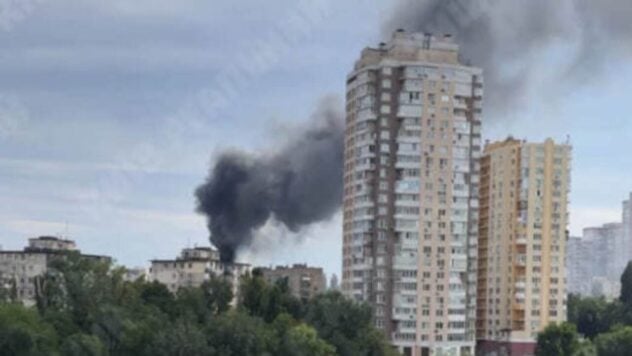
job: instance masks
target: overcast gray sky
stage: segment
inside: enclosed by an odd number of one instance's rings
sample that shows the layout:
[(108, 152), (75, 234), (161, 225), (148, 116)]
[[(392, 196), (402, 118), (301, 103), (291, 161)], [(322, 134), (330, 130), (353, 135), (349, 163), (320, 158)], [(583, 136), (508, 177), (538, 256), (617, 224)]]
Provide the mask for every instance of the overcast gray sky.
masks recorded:
[[(0, 0), (0, 242), (4, 248), (21, 248), (28, 237), (44, 234), (69, 234), (85, 252), (109, 254), (125, 265), (144, 266), (150, 258), (173, 258), (183, 246), (209, 243), (204, 218), (194, 213), (193, 191), (206, 175), (214, 153), (230, 146), (261, 152), (273, 149), (284, 129), (304, 121), (322, 96), (330, 94), (344, 95), (345, 76), (363, 47), (380, 42), (382, 21), (391, 9), (391, 1), (352, 0), (348, 1), (323, 0), (319, 2), (288, 0), (269, 1), (121, 0), (101, 1), (49, 0)], [(537, 141), (549, 136), (562, 141), (570, 134), (574, 150), (571, 208), (571, 233), (578, 234), (583, 227), (619, 219), (621, 201), (632, 188), (630, 144), (632, 137), (629, 103), (632, 64), (610, 57), (602, 75), (563, 95), (547, 92), (547, 75), (559, 71), (560, 60), (569, 48), (560, 45), (534, 58), (542, 70), (527, 105), (508, 117), (490, 119), (484, 123), (484, 136), (495, 140), (509, 134)], [(329, 273), (340, 271), (341, 223), (339, 217), (301, 232), (301, 239), (271, 223), (257, 236), (263, 242), (241, 257), (261, 264), (303, 262), (324, 266)]]

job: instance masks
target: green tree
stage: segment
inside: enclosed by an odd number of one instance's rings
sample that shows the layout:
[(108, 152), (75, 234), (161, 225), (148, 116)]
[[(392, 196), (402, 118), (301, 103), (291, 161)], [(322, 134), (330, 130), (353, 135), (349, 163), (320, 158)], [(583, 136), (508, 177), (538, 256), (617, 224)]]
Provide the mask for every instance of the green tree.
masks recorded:
[(568, 321), (577, 326), (577, 331), (586, 337), (592, 339), (597, 335), (609, 330), (614, 321), (613, 319), (618, 313), (613, 310), (616, 306), (607, 302), (602, 298), (583, 298), (579, 296), (570, 295), (568, 301)]
[(336, 356), (335, 347), (320, 339), (315, 329), (305, 324), (300, 324), (289, 330), (282, 342), (282, 352), (278, 353), (289, 356)]
[(213, 354), (213, 349), (207, 343), (206, 336), (198, 325), (186, 319), (180, 319), (158, 332), (152, 343), (149, 347), (147, 355), (164, 356), (208, 355)]
[(199, 323), (206, 323), (212, 316), (227, 312), (230, 308), (230, 304), (233, 298), (232, 287), (229, 282), (220, 278), (214, 277), (197, 288), (185, 288), (178, 290), (176, 300), (177, 315), (189, 314), (195, 317)]
[(595, 342), (598, 356), (629, 356), (632, 351), (632, 327), (628, 326), (620, 326), (615, 328), (610, 332), (602, 334), (596, 337)]
[(538, 356), (574, 356), (576, 352), (580, 349), (580, 341), (575, 326), (569, 323), (562, 323), (560, 324), (552, 324), (546, 327), (543, 332), (538, 334), (535, 354)]
[(0, 303), (6, 303), (10, 301), (9, 294), (10, 296), (9, 287), (7, 284), (4, 284), (0, 283)]
[(64, 311), (56, 310), (47, 310), (42, 316), (43, 319), (55, 329), (59, 337), (62, 339), (81, 332), (80, 328), (75, 324), (70, 314)]
[(36, 279), (37, 304), (40, 312), (45, 315), (49, 310), (63, 311), (67, 312), (78, 327), (85, 332), (89, 332), (92, 324), (92, 319), (100, 306), (120, 303), (126, 292), (121, 272), (112, 270), (110, 263), (81, 256), (78, 252), (73, 251), (61, 254), (49, 262), (47, 274)]
[(267, 283), (256, 269), (251, 276), (245, 276), (242, 280), (240, 286), (240, 300), (239, 305), (243, 309), (250, 315), (263, 318), (268, 323), (274, 321), (277, 316), (283, 313), (287, 313), (291, 315), (295, 318), (301, 318), (303, 313), (301, 301), (292, 295), (290, 291), (286, 280), (281, 279), (272, 285)]
[(53, 328), (42, 320), (36, 311), (32, 309), (28, 309), (18, 304), (2, 304), (0, 307), (0, 355), (13, 355), (17, 356), (26, 355), (52, 355), (56, 354), (57, 348), (57, 336)]
[(573, 356), (596, 356), (598, 355), (595, 347), (593, 343), (589, 340), (584, 340), (580, 345), (578, 349), (574, 354)]
[(204, 283), (201, 288), (204, 293), (206, 304), (213, 314), (216, 315), (223, 313), (229, 310), (231, 305), (230, 304), (234, 298), (233, 289), (230, 282), (223, 278), (213, 276), (210, 280)]
[(165, 285), (156, 281), (149, 283), (140, 283), (140, 299), (145, 306), (151, 306), (168, 315), (173, 315), (175, 311), (175, 298)]
[(15, 302), (17, 301), (17, 290), (16, 283), (15, 279), (11, 279), (5, 284), (0, 284), (0, 303), (4, 303)]
[(624, 304), (629, 308), (632, 307), (632, 261), (629, 261), (620, 279), (621, 285), (620, 301)]
[(65, 338), (61, 346), (61, 354), (64, 356), (104, 356), (108, 353), (98, 337), (92, 335), (82, 334), (75, 334)]
[(248, 315), (239, 311), (222, 314), (206, 327), (206, 333), (209, 345), (214, 349), (214, 355), (223, 356), (268, 355), (274, 355), (274, 352), (279, 342), (273, 329), (268, 327), (262, 319)]
[(127, 309), (123, 306), (118, 306), (109, 304), (101, 307), (98, 313), (95, 314), (94, 321), (91, 329), (91, 333), (99, 338), (110, 354), (123, 356), (128, 355), (152, 355), (148, 350), (148, 345), (153, 344), (160, 331), (172, 325), (170, 318), (153, 306), (148, 306), (144, 307), (140, 310), (133, 310)]
[(359, 304), (348, 299), (338, 292), (331, 292), (317, 296), (309, 304), (305, 321), (316, 329), (320, 337), (335, 347), (338, 355), (349, 356), (371, 355), (376, 356), (393, 354), (393, 350), (385, 339), (383, 334), (373, 327), (370, 306)]

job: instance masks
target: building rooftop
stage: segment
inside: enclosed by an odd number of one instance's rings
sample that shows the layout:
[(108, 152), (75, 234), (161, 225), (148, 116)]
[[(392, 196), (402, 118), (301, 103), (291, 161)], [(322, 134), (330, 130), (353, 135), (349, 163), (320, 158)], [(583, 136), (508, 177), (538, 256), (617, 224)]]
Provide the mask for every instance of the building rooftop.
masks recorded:
[(419, 61), (435, 63), (458, 65), (463, 65), (459, 60), (459, 47), (451, 34), (438, 34), (411, 32), (407, 32), (403, 30), (396, 30), (389, 41), (381, 43), (376, 47), (368, 47), (363, 50), (360, 59), (356, 62), (354, 70), (357, 70), (367, 66), (379, 64), (383, 61), (391, 60), (398, 61)]
[(273, 266), (267, 267), (262, 267), (262, 269), (276, 271), (293, 270), (306, 269), (317, 270), (321, 270), (322, 272), (322, 267), (317, 267), (309, 266), (306, 264), (292, 264), (291, 266), (289, 265), (279, 265), (272, 267)]
[(59, 237), (51, 236), (39, 236), (39, 237), (28, 239), (31, 240), (51, 241), (54, 241), (68, 243), (73, 243), (74, 245), (74, 241), (73, 240), (65, 239)]

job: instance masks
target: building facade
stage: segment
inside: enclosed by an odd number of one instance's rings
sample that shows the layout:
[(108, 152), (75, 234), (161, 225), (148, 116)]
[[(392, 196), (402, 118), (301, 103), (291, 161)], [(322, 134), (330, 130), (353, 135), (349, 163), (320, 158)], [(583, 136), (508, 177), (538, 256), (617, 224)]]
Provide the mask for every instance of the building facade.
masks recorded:
[(626, 256), (624, 261), (626, 266), (632, 259), (632, 193), (630, 193), (628, 199), (623, 202), (622, 207), (622, 230), (623, 246), (624, 244), (623, 250)]
[(591, 292), (592, 284), (591, 279), (593, 275), (592, 243), (586, 240), (582, 237), (569, 237), (567, 243), (566, 260), (567, 282), (567, 290), (568, 294), (587, 295)]
[(310, 267), (304, 264), (295, 264), (291, 266), (278, 266), (275, 268), (259, 268), (263, 276), (269, 283), (276, 283), (278, 280), (285, 279), (291, 292), (294, 296), (303, 300), (308, 300), (326, 291), (326, 277), (322, 268)]
[(564, 144), (560, 146), (549, 139), (542, 143), (529, 143), (509, 138), (505, 141), (487, 145), (481, 161), (480, 214), (479, 232), (477, 326), (478, 352), (482, 355), (533, 355), (537, 334), (550, 324), (566, 320), (566, 282), (565, 259), (568, 219), (568, 195), (570, 187), (571, 146)]
[(176, 293), (180, 288), (190, 288), (199, 287), (205, 282), (210, 280), (212, 276), (226, 278), (231, 284), (233, 288), (233, 293), (236, 297), (238, 294), (239, 281), (242, 276), (250, 272), (251, 268), (249, 264), (239, 263), (235, 263), (228, 265), (221, 262), (218, 251), (210, 247), (196, 247), (182, 249), (180, 256), (175, 259), (169, 260), (152, 260), (149, 272), (149, 277), (150, 281), (156, 281), (165, 285), (172, 293)]
[(366, 48), (347, 79), (343, 225), (343, 258), (342, 291), (351, 298), (369, 303), (374, 311), (375, 323), (405, 355), (470, 355), (474, 353), (475, 336), (476, 271), (479, 165), (481, 141), (482, 70), (464, 65), (459, 59), (459, 48), (451, 37), (399, 31), (389, 41), (376, 48)]
[(124, 281), (128, 282), (147, 281), (150, 279), (149, 275), (149, 271), (147, 268), (143, 267), (136, 267), (132, 268), (125, 268), (123, 276), (122, 276)]
[(623, 237), (623, 225), (620, 223), (610, 223), (597, 227), (588, 227), (583, 230), (583, 242), (588, 245), (584, 250), (587, 254), (584, 256), (584, 262), (591, 267), (587, 275), (589, 282), (592, 278), (599, 277), (603, 277), (614, 282), (619, 281), (627, 263), (628, 259), (628, 255), (625, 250), (625, 245)]
[(630, 227), (629, 204), (626, 200), (623, 204), (623, 223), (608, 223), (601, 226), (584, 228), (582, 238), (569, 239), (567, 258), (568, 292), (585, 296), (604, 297), (609, 300), (617, 297), (620, 289), (620, 278), (625, 268), (632, 257), (630, 251)]
[[(51, 260), (69, 252), (79, 252), (74, 241), (50, 236), (43, 236), (29, 239), (28, 245), (21, 251), (8, 251), (0, 250), (0, 284), (10, 292), (19, 301), (28, 306), (34, 305), (36, 300), (36, 278), (45, 274), (48, 270), (48, 265)], [(105, 256), (89, 255), (81, 254), (82, 257), (110, 263), (112, 258)]]

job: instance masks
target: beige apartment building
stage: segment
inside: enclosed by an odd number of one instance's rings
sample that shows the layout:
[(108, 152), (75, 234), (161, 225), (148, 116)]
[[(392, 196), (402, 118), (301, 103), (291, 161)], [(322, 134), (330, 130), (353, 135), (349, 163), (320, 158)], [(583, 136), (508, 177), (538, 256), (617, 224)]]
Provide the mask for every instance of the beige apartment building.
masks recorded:
[(481, 163), (479, 250), (478, 255), (477, 350), (480, 355), (533, 355), (537, 333), (551, 323), (563, 322), (566, 318), (566, 282), (565, 259), (568, 219), (568, 197), (570, 186), (571, 147), (566, 144), (556, 144), (550, 138), (543, 143), (530, 143), (510, 138), (502, 142), (493, 143), (486, 146)]
[(181, 288), (199, 287), (206, 281), (210, 280), (211, 276), (216, 276), (226, 278), (232, 283), (234, 296), (238, 294), (239, 280), (243, 275), (250, 272), (251, 268), (249, 264), (239, 263), (235, 263), (228, 265), (221, 262), (218, 251), (210, 247), (197, 247), (193, 248), (185, 248), (176, 259), (164, 260), (152, 260), (149, 272), (149, 277), (150, 281), (156, 281), (162, 283), (174, 294)]
[[(65, 253), (75, 251), (79, 252), (74, 241), (57, 237), (47, 236), (28, 239), (28, 245), (21, 251), (12, 251), (0, 250), (0, 283), (3, 287), (14, 293), (17, 300), (28, 306), (34, 305), (36, 300), (36, 287), (35, 282), (36, 278), (45, 274), (48, 270), (48, 264), (52, 259), (60, 256)], [(110, 262), (111, 258), (106, 256), (88, 255), (82, 254), (81, 257), (93, 259), (105, 262)]]
[(269, 283), (276, 283), (277, 280), (285, 279), (292, 294), (296, 297), (304, 300), (308, 300), (326, 291), (326, 277), (322, 268), (310, 267), (305, 264), (295, 264), (291, 266), (276, 266), (276, 268), (259, 268), (263, 276)]
[(399, 29), (389, 41), (374, 48), (365, 48), (347, 79), (343, 225), (343, 269), (341, 289), (348, 297), (369, 303), (373, 308), (376, 326), (382, 329), (404, 355), (426, 356), (435, 355), (473, 355), (475, 344), (476, 263), (478, 224), (478, 198), (481, 116), (483, 89), (482, 70), (464, 64), (459, 58), (459, 47), (451, 36), (404, 32)]

